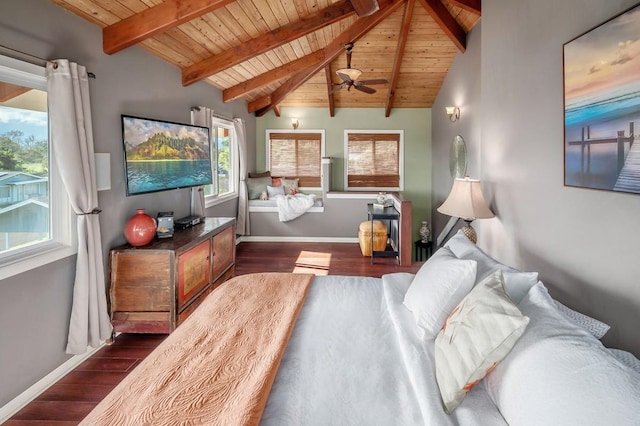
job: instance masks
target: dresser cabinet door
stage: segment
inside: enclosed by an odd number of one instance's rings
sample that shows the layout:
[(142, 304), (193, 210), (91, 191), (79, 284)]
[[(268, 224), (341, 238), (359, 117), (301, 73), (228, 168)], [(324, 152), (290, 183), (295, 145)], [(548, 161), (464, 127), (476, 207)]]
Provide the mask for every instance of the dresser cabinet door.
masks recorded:
[(227, 269), (234, 263), (235, 245), (235, 227), (232, 226), (227, 228), (213, 237), (213, 274), (214, 280), (216, 279)]
[(202, 242), (178, 257), (178, 310), (182, 309), (186, 302), (196, 295), (205, 287), (210, 283), (211, 263), (211, 248), (210, 239)]

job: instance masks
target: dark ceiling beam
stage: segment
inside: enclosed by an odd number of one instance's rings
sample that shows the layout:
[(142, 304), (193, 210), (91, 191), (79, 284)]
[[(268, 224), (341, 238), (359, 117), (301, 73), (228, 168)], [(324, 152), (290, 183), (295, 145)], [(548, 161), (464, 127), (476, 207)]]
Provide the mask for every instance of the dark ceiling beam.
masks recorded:
[(103, 33), (103, 51), (108, 54), (113, 54), (143, 41), (157, 34), (182, 24), (233, 2), (235, 0), (165, 0), (165, 1), (104, 28)]
[(335, 117), (335, 100), (334, 95), (332, 92), (333, 88), (333, 84), (331, 72), (331, 68), (330, 64), (326, 64), (324, 68), (327, 85), (328, 102), (329, 106), (330, 117)]
[(388, 91), (388, 94), (385, 107), (385, 117), (389, 117), (393, 104), (395, 93), (397, 86), (403, 57), (407, 39), (415, 6), (415, 0), (408, 0), (406, 5), (397, 45)]
[(281, 117), (281, 111), (279, 107), (280, 106), (276, 106), (273, 108), (275, 116), (277, 117)]
[(350, 0), (353, 7), (359, 17), (363, 17), (368, 16), (374, 13), (379, 10), (379, 6), (377, 0)]
[(277, 105), (289, 94), (298, 88), (310, 78), (320, 71), (337, 57), (344, 52), (344, 45), (349, 42), (355, 42), (370, 30), (387, 17), (403, 4), (405, 0), (381, 0), (379, 11), (367, 17), (357, 19), (348, 29), (341, 33), (330, 43), (325, 48), (325, 58), (314, 66), (299, 72), (293, 76), (269, 96), (266, 96), (249, 103), (248, 108), (248, 112), (256, 112), (256, 116), (262, 116), (272, 108)]
[(223, 102), (229, 102), (244, 96), (269, 84), (271, 84), (283, 78), (288, 77), (304, 69), (313, 65), (324, 58), (324, 50), (319, 50), (308, 55), (262, 74), (231, 87), (227, 89), (223, 90)]
[(182, 72), (182, 85), (186, 86), (241, 63), (256, 56), (299, 38), (319, 29), (348, 17), (355, 13), (354, 9), (349, 0), (342, 0), (317, 12), (264, 34), (249, 41), (236, 46), (207, 59), (184, 68)]
[(477, 15), (481, 15), (481, 0), (449, 0), (451, 4), (452, 4)]
[(440, 0), (419, 0), (421, 4), (445, 33), (462, 53), (466, 51), (466, 33), (462, 27), (458, 24), (449, 12), (447, 8), (442, 4)]

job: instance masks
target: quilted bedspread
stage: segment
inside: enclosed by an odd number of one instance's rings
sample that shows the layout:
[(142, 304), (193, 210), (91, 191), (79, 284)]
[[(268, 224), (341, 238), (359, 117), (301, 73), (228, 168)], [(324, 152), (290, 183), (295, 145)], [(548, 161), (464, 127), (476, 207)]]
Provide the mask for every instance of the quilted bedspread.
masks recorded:
[(225, 282), (208, 297), (199, 308), (105, 398), (83, 421), (81, 425), (174, 425), (178, 424), (235, 425), (258, 425), (283, 354), (295, 323), (309, 289), (313, 275), (263, 273), (252, 275), (252, 280), (243, 275)]

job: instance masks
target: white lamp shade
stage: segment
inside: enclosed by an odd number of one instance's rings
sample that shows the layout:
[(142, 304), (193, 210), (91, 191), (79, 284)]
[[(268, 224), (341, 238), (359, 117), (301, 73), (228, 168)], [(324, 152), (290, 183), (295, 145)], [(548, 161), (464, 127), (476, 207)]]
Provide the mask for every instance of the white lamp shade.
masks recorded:
[(339, 75), (340, 73), (347, 75), (353, 81), (355, 81), (361, 76), (362, 72), (360, 69), (354, 68), (342, 68), (344, 69), (339, 69), (335, 72)]
[(458, 217), (466, 220), (470, 220), (486, 218), (493, 218), (495, 215), (489, 208), (482, 193), (480, 181), (466, 177), (462, 179), (455, 179), (450, 194), (441, 206), (437, 208), (438, 212), (451, 216)]

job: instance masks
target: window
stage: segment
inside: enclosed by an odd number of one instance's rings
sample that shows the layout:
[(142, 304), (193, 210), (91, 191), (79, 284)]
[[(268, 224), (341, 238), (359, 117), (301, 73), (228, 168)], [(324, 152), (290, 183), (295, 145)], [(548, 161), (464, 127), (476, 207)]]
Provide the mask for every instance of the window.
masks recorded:
[(402, 174), (403, 166), (403, 130), (387, 131), (363, 131), (345, 130), (345, 157), (346, 165), (345, 188), (349, 190), (403, 190)]
[(45, 68), (10, 58), (0, 56), (0, 279), (7, 277), (75, 253), (72, 226), (73, 218), (66, 193), (50, 153)]
[(205, 197), (208, 201), (220, 198), (225, 198), (237, 195), (236, 180), (238, 166), (237, 151), (237, 144), (233, 122), (220, 118), (214, 117), (212, 121), (211, 138), (211, 153), (213, 166), (217, 168), (213, 173), (213, 184), (205, 186)]
[(321, 188), (321, 161), (324, 150), (324, 131), (286, 132), (271, 130), (267, 130), (267, 169), (271, 171), (272, 176), (291, 178), (299, 178), (299, 187), (317, 189)]

